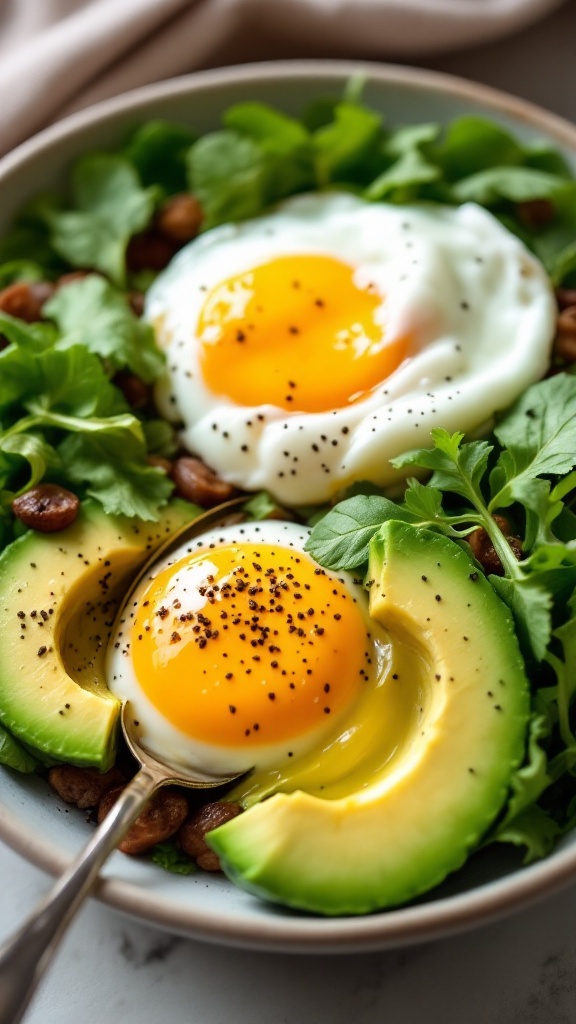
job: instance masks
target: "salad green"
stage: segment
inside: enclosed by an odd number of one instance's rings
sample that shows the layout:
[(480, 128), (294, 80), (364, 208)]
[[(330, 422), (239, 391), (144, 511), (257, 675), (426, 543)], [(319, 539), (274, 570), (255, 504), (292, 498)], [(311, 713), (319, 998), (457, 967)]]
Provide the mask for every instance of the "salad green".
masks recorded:
[[(507, 811), (492, 838), (526, 844), (529, 858), (548, 848), (561, 830), (576, 826), (576, 734), (570, 708), (576, 689), (573, 660), (576, 649), (576, 519), (573, 512), (576, 454), (576, 378), (562, 373), (532, 386), (496, 425), (493, 440), (464, 442), (461, 434), (450, 435), (440, 428), (432, 432), (434, 448), (410, 451), (394, 462), (400, 468), (422, 468), (433, 472), (428, 484), (411, 477), (402, 501), (396, 503), (383, 496), (358, 494), (339, 503), (314, 526), (307, 548), (319, 563), (329, 569), (363, 570), (367, 562), (370, 542), (385, 521), (402, 520), (445, 535), (462, 544), (480, 526), (486, 531), (500, 560), (504, 575), (488, 576), (498, 595), (511, 609), (526, 662), (533, 671), (533, 719), (528, 763), (517, 773)], [(509, 509), (523, 541), (523, 559), (519, 562), (494, 514)], [(561, 810), (553, 802), (558, 794), (556, 784), (564, 775), (571, 798)]]
[[(154, 218), (167, 197), (188, 189), (198, 198), (204, 213), (203, 229), (257, 215), (286, 196), (309, 190), (335, 188), (353, 191), (371, 201), (459, 203), (473, 201), (487, 207), (541, 258), (555, 286), (576, 287), (576, 179), (562, 155), (546, 143), (523, 143), (498, 124), (473, 116), (462, 117), (445, 127), (435, 124), (388, 127), (380, 115), (362, 104), (357, 84), (352, 82), (342, 99), (318, 99), (298, 120), (258, 102), (239, 103), (224, 112), (222, 128), (198, 138), (185, 126), (157, 120), (139, 128), (117, 153), (90, 153), (75, 163), (64, 194), (40, 196), (19, 213), (11, 230), (0, 241), (0, 288), (21, 281), (57, 281), (72, 270), (95, 271), (58, 289), (44, 305), (41, 322), (28, 323), (0, 311), (0, 334), (6, 342), (0, 354), (0, 548), (22, 531), (11, 510), (12, 499), (42, 480), (55, 481), (96, 499), (106, 511), (153, 520), (169, 498), (173, 486), (163, 470), (148, 463), (149, 454), (170, 455), (175, 449), (174, 431), (149, 408), (135, 412), (118, 386), (117, 372), (127, 370), (149, 385), (162, 373), (164, 358), (155, 346), (152, 330), (131, 311), (127, 296), (133, 289), (144, 290), (155, 270), (132, 272), (125, 256), (132, 237), (154, 230)], [(508, 806), (487, 840), (524, 845), (528, 860), (547, 853), (557, 836), (576, 825), (576, 724), (574, 719), (576, 620), (576, 376), (561, 364), (556, 374), (529, 389), (497, 423), (489, 440), (466, 441), (462, 435), (433, 430), (431, 447), (408, 452), (394, 462), (399, 469), (418, 472), (398, 501), (360, 485), (332, 510), (299, 510), (315, 523), (308, 549), (323, 567), (363, 571), (370, 541), (387, 520), (401, 520), (445, 535), (461, 546), (479, 526), (485, 530), (501, 562), (503, 574), (488, 579), (512, 612), (533, 685), (533, 709), (526, 762), (516, 773)], [(30, 770), (29, 754), (5, 733), (0, 736), (0, 761), (20, 770)], [(522, 539), (523, 557), (520, 562), (494, 515), (504, 511)], [(265, 494), (253, 497), (254, 517), (272, 512), (275, 501)], [(176, 854), (167, 846), (156, 858), (180, 870)]]

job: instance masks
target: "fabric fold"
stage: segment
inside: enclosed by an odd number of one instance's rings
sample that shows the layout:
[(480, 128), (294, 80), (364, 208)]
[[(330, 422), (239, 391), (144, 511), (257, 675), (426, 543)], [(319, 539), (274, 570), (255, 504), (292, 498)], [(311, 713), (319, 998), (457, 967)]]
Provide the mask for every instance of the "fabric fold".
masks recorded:
[(241, 63), (244, 46), (261, 32), (281, 37), (297, 55), (302, 44), (321, 55), (335, 50), (352, 56), (406, 58), (433, 54), (492, 40), (532, 22), (560, 4), (561, 0), (41, 0), (16, 0), (0, 11), (0, 91), (4, 99), (0, 125), (0, 151), (5, 151), (64, 114), (138, 86), (185, 73), (208, 64), (220, 46), (233, 40), (235, 57)]

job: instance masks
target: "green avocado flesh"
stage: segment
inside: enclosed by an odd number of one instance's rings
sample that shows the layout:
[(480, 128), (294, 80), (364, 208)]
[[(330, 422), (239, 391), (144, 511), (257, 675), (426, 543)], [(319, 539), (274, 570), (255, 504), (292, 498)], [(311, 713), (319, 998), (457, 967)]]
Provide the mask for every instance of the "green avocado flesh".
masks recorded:
[(117, 610), (132, 578), (150, 555), (173, 532), (199, 513), (195, 506), (178, 500), (164, 510), (158, 523), (144, 523), (130, 518), (107, 516), (98, 504), (86, 501), (72, 527), (50, 535), (30, 531), (11, 545), (0, 556), (0, 721), (9, 732), (31, 748), (52, 759), (107, 770), (114, 763), (119, 704), (106, 687), (103, 668), (106, 646)]
[(404, 650), (404, 664), (424, 665), (420, 686), (398, 676), (396, 686), (412, 686), (419, 706), (410, 720), (410, 731), (377, 773), (370, 771), (362, 784), (344, 796), (329, 798), (300, 790), (272, 795), (206, 836), (220, 858), (224, 870), (236, 883), (261, 897), (325, 915), (364, 913), (401, 904), (430, 889), (463, 864), (503, 807), (512, 774), (523, 760), (529, 711), (529, 686), (509, 612), (467, 554), (450, 539), (400, 522), (387, 522), (373, 540), (369, 562), (370, 615), (383, 626), (394, 648)]

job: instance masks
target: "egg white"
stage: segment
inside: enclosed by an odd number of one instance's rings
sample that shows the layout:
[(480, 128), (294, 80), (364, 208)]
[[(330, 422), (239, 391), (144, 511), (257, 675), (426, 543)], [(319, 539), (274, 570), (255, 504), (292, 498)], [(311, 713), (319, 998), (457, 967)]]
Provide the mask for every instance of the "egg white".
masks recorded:
[[(106, 677), (109, 688), (119, 699), (129, 701), (133, 719), (138, 723), (137, 732), (140, 743), (164, 762), (177, 766), (200, 769), (223, 775), (286, 764), (289, 755), (295, 759), (317, 748), (332, 738), (353, 708), (346, 708), (338, 715), (333, 715), (317, 728), (287, 741), (250, 748), (204, 743), (191, 737), (167, 720), (142, 690), (135, 675), (126, 638), (126, 619), (119, 623), (108, 647)], [(291, 548), (301, 553), (304, 559), (311, 558), (302, 550), (310, 533), (309, 528), (289, 522), (264, 521), (244, 523), (209, 531), (179, 548), (167, 558), (159, 561), (130, 598), (131, 609), (137, 608), (150, 581), (170, 565), (177, 577), (179, 561), (192, 551), (206, 551), (228, 543), (273, 544)], [(345, 572), (336, 574), (326, 571), (328, 575), (345, 583), (373, 639), (372, 675), (366, 688), (376, 685), (383, 675), (383, 662), (388, 655), (387, 641), (381, 629), (369, 619), (367, 592)], [(185, 581), (187, 607), (194, 607), (189, 576)], [(172, 596), (179, 596), (176, 588)]]
[[(395, 206), (367, 203), (349, 194), (310, 194), (289, 199), (265, 217), (209, 231), (184, 248), (150, 288), (144, 316), (156, 327), (158, 342), (167, 354), (167, 372), (156, 393), (160, 411), (170, 420), (184, 423), (180, 438), (187, 449), (198, 454), (227, 481), (248, 490), (267, 489), (285, 504), (322, 503), (354, 480), (368, 480), (385, 487), (399, 477), (389, 460), (409, 449), (429, 444), (431, 428), (476, 432), (546, 372), (554, 332), (556, 309), (552, 289), (542, 265), (490, 213), (473, 203), (454, 208), (433, 205)], [(371, 281), (386, 299), (378, 313), (390, 342), (407, 335), (414, 339), (416, 352), (362, 401), (322, 413), (289, 413), (273, 405), (243, 406), (210, 391), (202, 379), (196, 331), (206, 293), (224, 279), (283, 255), (313, 253), (329, 254), (356, 268), (356, 283)]]

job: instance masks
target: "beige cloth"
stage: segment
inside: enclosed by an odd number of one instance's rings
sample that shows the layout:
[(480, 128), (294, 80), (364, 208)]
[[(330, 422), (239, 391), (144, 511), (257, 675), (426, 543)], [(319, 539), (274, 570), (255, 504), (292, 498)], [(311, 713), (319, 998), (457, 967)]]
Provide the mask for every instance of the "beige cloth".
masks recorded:
[(334, 48), (355, 57), (416, 57), (483, 42), (505, 35), (545, 14), (563, 0), (0, 0), (0, 153), (7, 150), (61, 115), (138, 86), (178, 75), (208, 64), (218, 47), (233, 39), (238, 60), (242, 60), (242, 43), (262, 32), (276, 34), (288, 41), (296, 56), (299, 42), (320, 55)]

